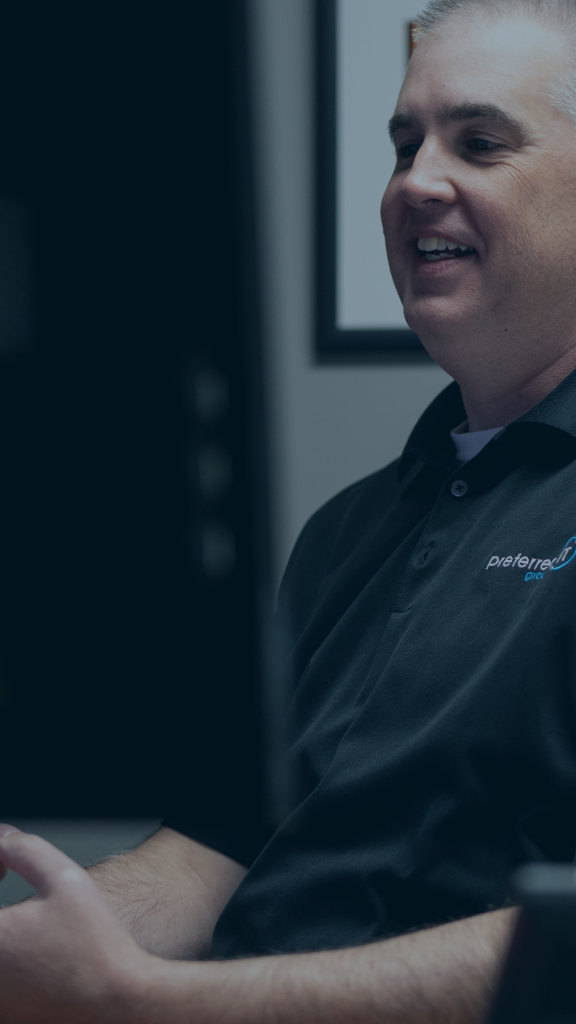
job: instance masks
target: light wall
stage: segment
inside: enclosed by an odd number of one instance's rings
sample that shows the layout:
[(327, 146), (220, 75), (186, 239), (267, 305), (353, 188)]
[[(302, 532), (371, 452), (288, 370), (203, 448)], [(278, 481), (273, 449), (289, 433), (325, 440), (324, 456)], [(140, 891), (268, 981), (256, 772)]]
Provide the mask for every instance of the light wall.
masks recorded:
[(281, 572), (296, 537), (310, 514), (342, 488), (383, 466), (399, 455), (414, 423), (435, 395), (450, 381), (447, 375), (434, 364), (351, 366), (317, 366), (313, 361), (314, 133), (313, 0), (252, 0), (256, 100), (258, 113), (259, 197), (262, 211), (266, 309), (277, 548), (277, 574)]

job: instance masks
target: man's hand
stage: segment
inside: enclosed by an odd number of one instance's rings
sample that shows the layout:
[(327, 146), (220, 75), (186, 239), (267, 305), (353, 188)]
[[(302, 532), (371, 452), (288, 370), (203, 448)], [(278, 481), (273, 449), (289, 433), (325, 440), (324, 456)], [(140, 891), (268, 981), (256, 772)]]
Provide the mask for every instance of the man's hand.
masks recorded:
[(170, 962), (144, 951), (124, 929), (105, 902), (89, 874), (43, 840), (0, 825), (0, 864), (14, 869), (40, 890), (36, 899), (0, 911), (0, 1024), (270, 1024), (433, 1024), (476, 1024), (485, 1018), (515, 917), (515, 911), (498, 911), (367, 946), (318, 953), (257, 957), (245, 960), (205, 963)]
[[(8, 866), (0, 858), (0, 881), (2, 881), (6, 876), (8, 870)], [(0, 836), (4, 836), (8, 834), (14, 830), (12, 826), (0, 825)]]
[(23, 833), (9, 826), (0, 825), (0, 879), (12, 868), (40, 891), (34, 900), (0, 910), (0, 1024), (71, 1024), (110, 1021), (127, 1022), (138, 1019), (140, 982), (153, 958), (143, 951), (122, 927), (107, 906), (96, 885), (85, 870), (41, 838)]

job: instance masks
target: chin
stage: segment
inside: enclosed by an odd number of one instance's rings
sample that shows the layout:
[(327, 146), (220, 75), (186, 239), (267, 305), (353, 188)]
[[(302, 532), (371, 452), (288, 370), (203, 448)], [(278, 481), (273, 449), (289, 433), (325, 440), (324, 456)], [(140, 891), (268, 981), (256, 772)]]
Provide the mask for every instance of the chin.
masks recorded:
[(475, 314), (468, 308), (464, 311), (460, 303), (441, 297), (427, 297), (409, 300), (405, 303), (404, 314), (407, 325), (419, 336), (423, 344), (427, 347), (426, 339), (437, 341), (448, 341), (452, 335), (461, 337)]

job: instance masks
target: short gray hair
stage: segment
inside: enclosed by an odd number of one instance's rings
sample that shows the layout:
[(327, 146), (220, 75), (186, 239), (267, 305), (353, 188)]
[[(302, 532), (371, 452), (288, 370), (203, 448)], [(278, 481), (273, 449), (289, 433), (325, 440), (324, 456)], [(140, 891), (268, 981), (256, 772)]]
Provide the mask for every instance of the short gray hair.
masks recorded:
[(429, 0), (420, 14), (416, 17), (415, 21), (422, 33), (427, 33), (441, 21), (454, 14), (467, 12), (480, 14), (484, 12), (495, 15), (502, 15), (508, 13), (520, 14), (540, 20), (555, 23), (560, 28), (576, 28), (576, 0)]
[[(560, 30), (568, 33), (573, 39), (572, 51), (576, 51), (576, 0), (430, 0), (422, 11), (415, 19), (416, 28), (415, 39), (416, 43), (450, 16), (460, 13), (483, 14), (502, 17), (507, 14), (518, 14), (554, 25)], [(551, 87), (550, 98), (555, 107), (569, 115), (576, 128), (576, 57), (574, 53), (568, 60), (568, 71)]]

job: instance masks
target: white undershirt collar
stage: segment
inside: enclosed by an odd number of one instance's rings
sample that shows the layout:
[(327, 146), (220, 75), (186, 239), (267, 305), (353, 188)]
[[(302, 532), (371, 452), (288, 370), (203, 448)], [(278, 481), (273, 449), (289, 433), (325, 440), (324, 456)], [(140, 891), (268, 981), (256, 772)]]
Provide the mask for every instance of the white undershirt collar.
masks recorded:
[(472, 432), (468, 431), (468, 422), (467, 420), (451, 431), (450, 435), (456, 450), (456, 458), (463, 464), (467, 462), (479, 453), (486, 444), (503, 428), (499, 427)]

